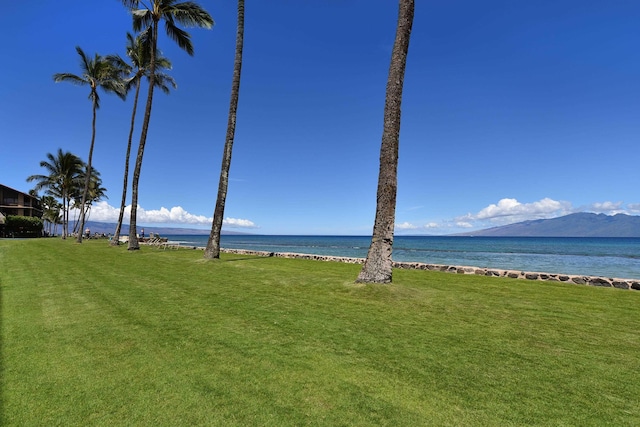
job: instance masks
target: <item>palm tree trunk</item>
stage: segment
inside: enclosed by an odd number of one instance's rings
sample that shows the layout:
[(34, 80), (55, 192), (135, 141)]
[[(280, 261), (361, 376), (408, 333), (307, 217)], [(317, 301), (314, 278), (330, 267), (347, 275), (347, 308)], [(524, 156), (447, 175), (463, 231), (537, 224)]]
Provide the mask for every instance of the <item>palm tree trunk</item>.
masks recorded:
[(69, 235), (69, 216), (70, 202), (70, 198), (67, 190), (65, 194), (64, 199), (66, 201), (65, 214), (63, 228), (63, 239), (66, 239)]
[(67, 230), (66, 223), (66, 213), (67, 215), (66, 208), (66, 193), (63, 189), (62, 194), (63, 209), (62, 230), (62, 240), (66, 239)]
[(236, 46), (230, 103), (227, 132), (223, 154), (217, 199), (213, 217), (212, 228), (204, 254), (204, 258), (209, 259), (219, 258), (220, 254), (220, 241), (221, 231), (224, 215), (224, 211), (228, 186), (228, 179), (231, 162), (236, 123), (237, 109), (238, 104), (242, 61), (244, 22), (244, 0), (238, 0), (238, 16)]
[(152, 35), (150, 64), (149, 69), (149, 87), (139, 146), (132, 179), (132, 202), (130, 220), (129, 233), (128, 250), (139, 250), (139, 244), (137, 236), (137, 229), (136, 224), (138, 197), (138, 186), (147, 134), (150, 120), (155, 82), (155, 71), (158, 31), (158, 21), (154, 19)]
[(85, 209), (90, 181), (92, 169), (92, 157), (94, 148), (96, 129), (96, 114), (97, 106), (94, 98), (93, 106), (92, 129), (92, 135), (89, 153), (88, 158), (86, 175), (81, 204), (80, 209), (79, 228), (76, 243), (82, 243), (82, 237), (84, 228), (85, 220)]
[(126, 203), (130, 157), (135, 120), (139, 95), (141, 78), (138, 78), (136, 85), (136, 89), (133, 106), (128, 142), (125, 159), (125, 163), (122, 195), (119, 216), (117, 224), (113, 238), (110, 243), (113, 247), (119, 245), (119, 240), (124, 214)]
[(383, 132), (380, 155), (380, 165), (378, 182), (376, 214), (371, 244), (363, 267), (356, 282), (375, 283), (390, 283), (392, 279), (392, 247), (393, 243), (397, 187), (397, 173), (402, 93), (406, 62), (414, 13), (414, 0), (400, 0), (397, 30), (391, 60), (386, 91)]

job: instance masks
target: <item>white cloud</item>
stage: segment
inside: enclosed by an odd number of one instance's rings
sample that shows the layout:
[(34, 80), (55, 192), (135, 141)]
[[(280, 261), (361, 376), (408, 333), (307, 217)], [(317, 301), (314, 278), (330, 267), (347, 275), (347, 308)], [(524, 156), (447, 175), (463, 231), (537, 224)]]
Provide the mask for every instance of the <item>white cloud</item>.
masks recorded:
[(552, 218), (565, 215), (573, 212), (571, 203), (562, 201), (557, 201), (549, 198), (545, 198), (535, 202), (529, 203), (520, 203), (515, 199), (509, 198), (505, 198), (500, 200), (497, 204), (492, 204), (484, 208), (475, 214), (469, 214), (456, 218), (455, 221), (459, 223), (466, 223), (473, 227), (492, 226), (508, 224), (527, 220), (536, 219)]
[[(137, 210), (137, 222), (148, 224), (161, 224), (184, 225), (200, 226), (205, 225), (210, 227), (212, 222), (212, 217), (208, 217), (203, 215), (195, 215), (190, 213), (180, 206), (173, 207), (169, 209), (164, 207), (157, 210), (147, 210), (139, 206)], [(117, 222), (119, 214), (119, 209), (109, 205), (106, 201), (100, 201), (92, 206), (89, 216), (89, 220), (101, 222)], [(258, 228), (253, 222), (247, 219), (229, 218), (223, 219), (223, 226), (234, 228)], [(127, 223), (130, 215), (131, 205), (125, 207), (124, 222)], [(76, 210), (75, 214), (80, 213)]]
[(202, 215), (194, 215), (189, 213), (180, 206), (176, 206), (169, 209), (162, 207), (158, 210), (146, 210), (140, 207), (137, 209), (137, 221), (141, 222), (156, 223), (171, 223), (197, 225), (205, 225), (211, 223), (212, 219)]
[(573, 212), (571, 203), (545, 198), (535, 202), (527, 203), (522, 203), (512, 198), (505, 198), (482, 209), (475, 214), (469, 213), (465, 215), (436, 222), (430, 222), (423, 225), (417, 225), (407, 222), (396, 224), (396, 230), (401, 231), (414, 230), (412, 231), (435, 232), (446, 234), (457, 233), (474, 229), (481, 229), (534, 219), (552, 218), (568, 214)]
[[(604, 213), (609, 215), (613, 215), (619, 213), (625, 213), (628, 211), (622, 208), (623, 202), (613, 202), (607, 201), (605, 202), (597, 202), (590, 205), (583, 209), (590, 212), (599, 213)], [(630, 207), (634, 205), (629, 205)]]
[(409, 222), (403, 222), (394, 226), (397, 231), (405, 231), (410, 230), (419, 231), (423, 231), (436, 229), (441, 227), (441, 224), (434, 222), (427, 223), (423, 225), (419, 225), (413, 224)]
[(223, 225), (225, 225), (232, 228), (257, 228), (257, 227), (253, 222), (249, 220), (243, 219), (229, 218), (229, 217), (223, 220)]
[(399, 230), (414, 230), (420, 228), (416, 225), (412, 224), (408, 222), (403, 222), (405, 223), (397, 224), (396, 223), (395, 228)]
[(511, 222), (514, 218), (518, 221), (524, 219), (541, 218), (545, 218), (564, 215), (571, 212), (571, 204), (567, 202), (557, 201), (549, 198), (545, 198), (539, 201), (528, 203), (519, 203), (516, 199), (506, 198), (501, 200), (496, 204), (492, 204), (478, 212), (476, 215), (470, 215), (469, 217), (476, 220), (486, 220), (502, 222), (504, 221)]
[(462, 228), (472, 228), (473, 226), (474, 225), (469, 222), (459, 221), (460, 222), (456, 222), (456, 226)]
[(628, 204), (627, 206), (629, 213), (637, 214), (640, 213), (640, 203), (630, 203), (632, 204)]

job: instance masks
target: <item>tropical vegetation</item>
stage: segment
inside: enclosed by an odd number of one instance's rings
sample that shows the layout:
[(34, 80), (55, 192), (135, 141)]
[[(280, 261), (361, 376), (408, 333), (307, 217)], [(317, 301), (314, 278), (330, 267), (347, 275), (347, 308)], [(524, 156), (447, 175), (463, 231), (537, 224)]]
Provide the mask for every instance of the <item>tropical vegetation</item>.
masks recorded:
[[(96, 53), (93, 58), (87, 56), (83, 50), (78, 46), (76, 50), (80, 58), (81, 75), (69, 73), (56, 73), (53, 77), (55, 82), (69, 82), (75, 85), (84, 86), (89, 86), (90, 90), (89, 98), (92, 103), (92, 133), (85, 175), (85, 182), (80, 205), (80, 221), (79, 226), (80, 230), (84, 230), (84, 225), (86, 213), (85, 209), (88, 197), (92, 172), (92, 161), (96, 132), (96, 113), (99, 106), (100, 99), (98, 91), (99, 88), (108, 93), (113, 93), (124, 100), (126, 96), (125, 87), (122, 78), (123, 70), (113, 66), (113, 63), (109, 61), (104, 57)], [(82, 243), (82, 232), (77, 233), (77, 242)]]
[(223, 152), (221, 169), (216, 203), (213, 216), (212, 227), (204, 255), (205, 259), (212, 259), (219, 258), (220, 254), (220, 242), (228, 185), (229, 174), (235, 133), (242, 63), (242, 57), (244, 34), (244, 0), (238, 0), (237, 21), (237, 29), (235, 55), (230, 104), (226, 137)]
[[(39, 174), (28, 176), (27, 181), (31, 182), (35, 181), (35, 191), (46, 190), (46, 195), (61, 200), (62, 218), (62, 238), (65, 239), (69, 234), (69, 213), (72, 202), (79, 192), (82, 181), (84, 162), (75, 154), (58, 149), (57, 154), (47, 153), (47, 160), (40, 161), (40, 166), (45, 169), (46, 174)], [(55, 223), (58, 216), (55, 211), (56, 205), (49, 199), (47, 199), (48, 206), (53, 210), (50, 212), (45, 211), (48, 220)]]
[[(126, 55), (131, 59), (129, 64), (118, 55), (112, 55), (107, 57), (115, 66), (125, 71), (128, 75), (133, 74), (126, 81), (126, 91), (128, 92), (135, 87), (135, 91), (125, 158), (123, 187), (118, 220), (111, 244), (118, 245), (126, 204), (131, 149), (141, 82), (144, 76), (150, 81), (150, 56), (151, 56), (149, 35), (148, 32), (134, 37), (131, 33), (127, 33)], [(175, 80), (162, 71), (171, 69), (172, 63), (157, 51), (156, 60), (154, 84), (165, 93), (169, 94), (169, 86), (176, 88)]]
[(214, 21), (207, 11), (196, 3), (190, 1), (177, 3), (177, 0), (151, 0), (147, 2), (142, 2), (138, 0), (122, 0), (123, 4), (130, 9), (132, 14), (134, 31), (143, 33), (150, 39), (149, 78), (149, 85), (145, 110), (136, 160), (132, 178), (132, 197), (129, 229), (128, 250), (139, 250), (137, 234), (137, 211), (139, 180), (151, 114), (156, 75), (156, 65), (158, 46), (158, 29), (160, 21), (164, 21), (167, 36), (176, 42), (180, 48), (184, 50), (190, 55), (194, 55), (194, 50), (189, 33), (178, 27), (177, 23), (187, 27), (212, 28)]
[(54, 197), (50, 195), (45, 195), (40, 198), (43, 209), (43, 214), (42, 218), (45, 229), (45, 234), (49, 236), (57, 234), (57, 226), (62, 224), (62, 204)]
[(391, 59), (386, 90), (383, 133), (380, 154), (380, 165), (378, 181), (376, 212), (371, 242), (364, 265), (357, 278), (357, 282), (388, 283), (392, 281), (392, 251), (394, 234), (397, 185), (397, 175), (402, 95), (407, 56), (414, 15), (414, 0), (400, 0), (397, 29)]
[(4, 218), (4, 234), (7, 236), (19, 238), (26, 238), (41, 237), (43, 230), (43, 222), (41, 218), (35, 217), (29, 217), (13, 215), (9, 215)]

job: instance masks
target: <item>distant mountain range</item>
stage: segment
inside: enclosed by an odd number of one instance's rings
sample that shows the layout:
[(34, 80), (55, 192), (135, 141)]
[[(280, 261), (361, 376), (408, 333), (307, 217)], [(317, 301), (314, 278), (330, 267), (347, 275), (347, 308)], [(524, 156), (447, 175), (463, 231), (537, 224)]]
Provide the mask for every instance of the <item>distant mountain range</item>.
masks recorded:
[(501, 236), (524, 237), (640, 237), (640, 216), (632, 216), (623, 214), (611, 215), (588, 213), (576, 213), (552, 219), (531, 220), (467, 233), (455, 234), (459, 236), (486, 236), (497, 237)]
[[(633, 237), (640, 238), (640, 216), (635, 216), (620, 214), (612, 216), (603, 214), (585, 213), (576, 213), (551, 219), (532, 220), (471, 232), (454, 234), (458, 236), (521, 237)], [(144, 226), (146, 236), (151, 232), (163, 235), (206, 235), (211, 231), (207, 229), (195, 229), (171, 227), (152, 227)], [(94, 233), (114, 234), (116, 224), (88, 221), (86, 226)], [(237, 232), (223, 230), (222, 235), (240, 235), (252, 233)], [(129, 226), (124, 224), (121, 234), (128, 234)], [(138, 232), (144, 227), (138, 226)]]
[[(144, 227), (146, 237), (151, 232), (162, 235), (207, 235), (210, 233), (210, 229), (195, 229), (172, 227), (160, 227), (138, 226), (137, 230), (139, 234)], [(98, 233), (113, 234), (115, 231), (116, 223), (107, 223), (92, 221), (87, 221), (85, 227), (90, 229), (91, 234)], [(222, 230), (221, 235), (241, 235), (246, 233)], [(129, 225), (123, 224), (122, 226), (121, 235), (129, 234)]]

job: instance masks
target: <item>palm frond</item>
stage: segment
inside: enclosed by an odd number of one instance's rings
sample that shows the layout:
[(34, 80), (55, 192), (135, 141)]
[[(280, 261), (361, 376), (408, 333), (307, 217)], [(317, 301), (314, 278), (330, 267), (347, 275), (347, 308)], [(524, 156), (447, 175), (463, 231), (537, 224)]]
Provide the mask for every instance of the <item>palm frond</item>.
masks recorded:
[(166, 33), (168, 37), (175, 41), (181, 49), (185, 50), (192, 57), (194, 53), (193, 45), (191, 41), (189, 33), (177, 27), (172, 21), (173, 20), (165, 19), (165, 27)]
[(137, 8), (139, 3), (139, 0), (121, 0), (124, 6), (130, 8)]
[(152, 12), (146, 9), (136, 9), (132, 10), (133, 28), (135, 32), (140, 32), (145, 30), (153, 24), (153, 16)]
[(89, 84), (89, 82), (81, 77), (70, 73), (57, 73), (53, 75), (53, 78), (56, 83), (65, 81), (80, 86)]
[(105, 56), (105, 60), (115, 69), (116, 69), (118, 74), (123, 78), (128, 75), (132, 73), (133, 67), (129, 64), (121, 57), (117, 54), (114, 54)]
[(126, 88), (127, 86), (123, 80), (119, 79), (117, 80), (113, 79), (102, 82), (101, 86), (104, 91), (108, 93), (113, 93), (121, 99), (125, 101), (127, 92)]
[(81, 70), (88, 72), (91, 68), (91, 61), (87, 56), (83, 50), (78, 46), (75, 47), (75, 48), (81, 59)]
[(169, 85), (176, 89), (177, 89), (177, 85), (174, 79), (170, 76), (163, 73), (156, 73), (154, 81), (155, 81), (155, 86), (159, 88), (167, 95), (170, 91)]
[(168, 58), (161, 56), (161, 52), (157, 52), (156, 55), (156, 60), (155, 67), (156, 65), (156, 70), (162, 69), (171, 70), (172, 68), (172, 63)]
[(170, 6), (166, 11), (165, 14), (171, 14), (175, 20), (182, 25), (188, 27), (196, 27), (210, 29), (214, 26), (214, 21), (210, 14), (198, 4), (194, 2), (187, 1)]

